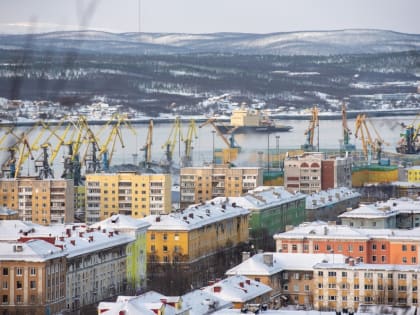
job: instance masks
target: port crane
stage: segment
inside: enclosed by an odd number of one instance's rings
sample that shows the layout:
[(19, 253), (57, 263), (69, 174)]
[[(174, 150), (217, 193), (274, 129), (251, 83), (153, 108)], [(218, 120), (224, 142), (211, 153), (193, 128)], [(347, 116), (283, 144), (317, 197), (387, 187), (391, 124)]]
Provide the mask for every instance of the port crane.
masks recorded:
[(145, 145), (139, 150), (144, 151), (144, 167), (149, 169), (152, 163), (151, 156), (151, 152), (153, 140), (153, 133), (154, 123), (152, 119), (149, 122), (148, 131)]
[(376, 138), (373, 138), (369, 129), (367, 125), (367, 118), (365, 114), (359, 114), (356, 119), (355, 126), (355, 137), (361, 139), (362, 143), (362, 149), (365, 156), (369, 161), (372, 150), (375, 154), (379, 164), (389, 164), (389, 161), (382, 160), (383, 145), (388, 145), (380, 135), (371, 121), (369, 122), (373, 129), (376, 136)]
[[(210, 118), (205, 122), (200, 125), (199, 128), (201, 128), (207, 125), (211, 125), (213, 127), (214, 131), (222, 140), (225, 144), (226, 144), (227, 148), (222, 150), (223, 157), (222, 159), (222, 163), (225, 164), (229, 164), (237, 158), (240, 151), (240, 147), (235, 143), (234, 134), (236, 127), (231, 129), (229, 133), (230, 133), (230, 138), (226, 139), (225, 135), (224, 135), (215, 123), (216, 119), (214, 118)], [(215, 152), (213, 152), (213, 163), (215, 163), (215, 161), (214, 156)]]
[(198, 138), (197, 134), (197, 130), (195, 122), (193, 119), (191, 119), (188, 128), (186, 137), (184, 140), (185, 148), (184, 155), (182, 159), (182, 165), (185, 166), (192, 166), (192, 153), (193, 145), (192, 147), (193, 138), (196, 139)]
[[(317, 128), (319, 134), (319, 111), (316, 105), (311, 110), (311, 117), (309, 125), (307, 129), (305, 130), (304, 134), (306, 138), (305, 144), (301, 146), (301, 150), (302, 149), (306, 151), (315, 151), (314, 140), (315, 129)], [(318, 148), (317, 148), (319, 151), (319, 144), (318, 142)]]
[(408, 154), (418, 154), (420, 151), (420, 141), (419, 137), (420, 127), (420, 123), (418, 123), (416, 128), (415, 125), (416, 121), (420, 114), (418, 114), (410, 125), (401, 124), (405, 129), (404, 133), (400, 134), (401, 138), (398, 142), (396, 149), (397, 153)]
[(352, 133), (347, 123), (346, 105), (343, 101), (341, 113), (342, 111), (342, 126), (343, 138), (343, 142), (339, 149), (342, 151), (354, 151), (355, 149), (355, 145), (350, 143), (350, 136)]
[(169, 168), (173, 161), (173, 155), (175, 148), (176, 145), (179, 141), (179, 143), (184, 140), (181, 128), (181, 122), (180, 117), (176, 117), (170, 133), (166, 142), (162, 145), (162, 149), (165, 149), (166, 160), (166, 164)]

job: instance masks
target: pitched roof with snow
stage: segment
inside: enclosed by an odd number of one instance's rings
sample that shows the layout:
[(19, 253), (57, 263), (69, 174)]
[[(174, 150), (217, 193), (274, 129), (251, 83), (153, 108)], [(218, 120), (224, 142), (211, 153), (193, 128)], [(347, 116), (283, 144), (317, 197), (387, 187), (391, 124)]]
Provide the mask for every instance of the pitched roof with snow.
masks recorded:
[(119, 214), (117, 214), (97, 223), (91, 225), (91, 227), (96, 228), (100, 227), (101, 228), (107, 228), (107, 229), (111, 228), (117, 230), (132, 230), (147, 229), (151, 224), (142, 219), (137, 219), (130, 216)]
[(222, 280), (217, 282), (212, 285), (202, 288), (202, 290), (208, 293), (227, 301), (243, 303), (251, 301), (257, 297), (261, 296), (268, 293), (272, 291), (272, 288), (264, 284), (240, 275), (234, 275)]
[[(338, 254), (317, 254), (295, 253), (283, 253), (271, 252), (269, 253), (263, 253), (254, 255), (240, 264), (227, 271), (225, 275), (253, 275), (268, 276), (276, 274), (284, 270), (312, 270), (314, 265), (321, 262), (345, 262), (345, 256)], [(270, 258), (268, 260), (264, 258)]]
[[(229, 203), (235, 203), (239, 206), (244, 208), (253, 210), (263, 208), (271, 207), (277, 205), (284, 204), (301, 199), (307, 198), (305, 197), (307, 196), (299, 192), (295, 193), (291, 193), (286, 190), (281, 186), (260, 186), (252, 190), (248, 191), (248, 193), (242, 196), (238, 197), (228, 197)], [(227, 198), (223, 197), (218, 197), (211, 200), (216, 204), (220, 204), (225, 202)]]
[(25, 243), (10, 243), (0, 242), (0, 261), (20, 261), (41, 262), (46, 261), (60, 257), (65, 256), (67, 253), (53, 245), (49, 243), (42, 240), (31, 240)]
[(356, 198), (360, 198), (361, 194), (354, 190), (350, 189), (346, 187), (341, 187), (339, 188), (329, 189), (325, 191), (321, 191), (317, 193), (314, 193), (308, 196), (306, 200), (306, 209), (315, 209), (322, 208), (328, 205), (332, 205), (341, 202), (341, 201)]
[(370, 205), (362, 205), (354, 210), (348, 211), (340, 215), (339, 214), (339, 218), (351, 218), (370, 219), (374, 219), (387, 218), (395, 216), (398, 214), (398, 211), (390, 209), (390, 207), (382, 206), (382, 204), (379, 208), (377, 205), (372, 204)]
[(203, 226), (228, 219), (240, 216), (248, 215), (250, 212), (243, 208), (235, 206), (237, 205), (221, 204), (217, 205), (209, 201), (204, 204), (197, 205), (193, 205), (184, 210), (179, 212), (175, 212), (165, 215), (151, 215), (142, 219), (151, 224), (148, 230), (183, 230), (187, 231), (197, 229)]
[(232, 307), (232, 302), (225, 300), (220, 297), (207, 292), (202, 290), (195, 290), (182, 296), (183, 302), (183, 306), (182, 310), (189, 310), (189, 315), (203, 315), (210, 314), (218, 310)]

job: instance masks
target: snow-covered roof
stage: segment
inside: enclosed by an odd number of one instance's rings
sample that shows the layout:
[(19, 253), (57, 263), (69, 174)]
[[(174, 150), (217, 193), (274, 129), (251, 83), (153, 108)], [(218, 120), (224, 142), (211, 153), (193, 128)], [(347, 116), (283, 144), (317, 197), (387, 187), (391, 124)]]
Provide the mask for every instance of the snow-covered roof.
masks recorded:
[[(246, 209), (254, 210), (262, 208), (271, 207), (275, 205), (279, 205), (291, 202), (296, 200), (303, 199), (307, 196), (299, 192), (295, 193), (291, 193), (286, 190), (281, 186), (260, 186), (255, 189), (248, 191), (248, 193), (242, 196), (238, 197), (228, 197), (229, 202), (237, 205)], [(211, 200), (216, 204), (224, 203), (227, 199), (224, 197), (218, 197)]]
[(121, 311), (125, 311), (125, 314), (129, 315), (132, 314), (153, 315), (157, 314), (143, 305), (139, 305), (131, 301), (119, 302), (100, 302), (98, 306), (98, 310), (99, 310), (101, 315), (119, 315)]
[(227, 203), (218, 205), (210, 201), (203, 204), (190, 206), (185, 210), (164, 215), (151, 215), (143, 219), (151, 224), (148, 230), (191, 230), (199, 228), (203, 226), (238, 216), (249, 215), (249, 211), (241, 207)]
[(0, 215), (13, 215), (18, 214), (18, 212), (14, 210), (4, 207), (1, 207), (0, 210)]
[(416, 200), (406, 197), (396, 199), (392, 198), (386, 201), (374, 203), (378, 207), (388, 207), (393, 210), (398, 211), (398, 213), (413, 213), (417, 214), (420, 213), (420, 200), (416, 199)]
[(130, 216), (120, 214), (116, 214), (104, 220), (97, 223), (91, 225), (91, 227), (96, 228), (101, 227), (99, 228), (104, 228), (118, 230), (134, 230), (147, 229), (151, 224), (142, 219), (137, 219)]
[(339, 214), (339, 218), (353, 218), (370, 219), (374, 219), (387, 218), (395, 216), (398, 214), (398, 211), (391, 209), (388, 207), (383, 206), (379, 207), (375, 205), (371, 204), (372, 205), (362, 205), (354, 210), (348, 211), (340, 215)]
[(354, 265), (350, 265), (347, 263), (340, 262), (330, 263), (324, 263), (322, 262), (314, 265), (314, 269), (329, 269), (327, 270), (335, 269), (358, 270), (381, 271), (395, 271), (416, 272), (416, 273), (420, 272), (420, 265), (412, 265), (390, 264), (376, 264), (354, 263)]
[(420, 227), (408, 230), (404, 229), (379, 229), (357, 228), (350, 227), (346, 225), (331, 225), (321, 221), (317, 221), (309, 223), (304, 223), (286, 232), (273, 235), (274, 239), (300, 239), (304, 238), (311, 239), (349, 239), (368, 240), (374, 238), (380, 238), (394, 240), (420, 240)]
[(0, 241), (14, 241), (40, 238), (45, 239), (49, 239), (55, 246), (63, 248), (68, 258), (70, 258), (92, 252), (102, 250), (116, 246), (127, 244), (135, 240), (133, 237), (107, 229), (100, 230), (91, 228), (83, 224), (60, 224), (45, 226), (18, 220), (10, 220), (6, 221), (0, 221)]
[(53, 245), (45, 241), (41, 240), (31, 240), (25, 243), (13, 242), (15, 243), (4, 242), (0, 242), (0, 261), (20, 261), (41, 262), (68, 255), (67, 253)]
[[(280, 309), (278, 310), (270, 310), (259, 312), (259, 314), (264, 315), (336, 315), (336, 312), (317, 311), (315, 310), (302, 310), (284, 309)], [(240, 309), (225, 309), (212, 313), (214, 315), (227, 315), (242, 314)], [(250, 314), (254, 314), (252, 313), (247, 313)], [(354, 315), (358, 315), (357, 313)]]
[(315, 209), (322, 208), (328, 205), (332, 205), (341, 202), (341, 201), (356, 198), (360, 198), (361, 194), (356, 191), (346, 187), (337, 188), (329, 189), (325, 191), (321, 191), (317, 193), (313, 193), (307, 197), (306, 202), (306, 209)]
[(214, 295), (202, 290), (195, 290), (182, 296), (183, 301), (183, 305), (182, 310), (184, 311), (189, 309), (189, 315), (204, 315), (211, 314), (217, 310), (224, 309), (232, 307), (232, 303), (221, 298), (221, 297)]
[(262, 253), (254, 255), (240, 264), (232, 268), (226, 272), (226, 275), (243, 275), (254, 276), (258, 275), (263, 276), (268, 276), (276, 274), (284, 270), (312, 270), (314, 265), (323, 261), (332, 262), (345, 262), (345, 256), (338, 254), (317, 254), (295, 253), (283, 253), (271, 252), (269, 253)]
[(357, 314), (361, 315), (380, 314), (406, 315), (413, 315), (417, 314), (417, 311), (415, 306), (402, 305), (385, 305), (365, 304), (359, 304), (357, 312)]
[(251, 301), (257, 297), (261, 296), (268, 293), (272, 291), (272, 288), (264, 284), (240, 275), (235, 275), (219, 281), (209, 286), (202, 288), (203, 291), (218, 297), (224, 300), (234, 302), (244, 303), (248, 301)]

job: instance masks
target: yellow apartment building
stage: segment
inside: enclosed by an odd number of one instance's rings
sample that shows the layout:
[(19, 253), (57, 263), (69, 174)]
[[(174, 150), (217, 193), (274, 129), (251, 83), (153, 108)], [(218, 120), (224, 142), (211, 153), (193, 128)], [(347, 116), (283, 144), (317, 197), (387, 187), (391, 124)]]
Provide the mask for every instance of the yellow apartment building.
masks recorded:
[(413, 166), (407, 170), (407, 174), (408, 182), (413, 183), (420, 183), (420, 166)]
[[(144, 218), (150, 225), (147, 232), (147, 251), (148, 259), (147, 266), (148, 278), (153, 282), (166, 281), (168, 285), (171, 280), (178, 285), (178, 289), (189, 289), (191, 285), (195, 287), (202, 287), (210, 277), (215, 277), (217, 267), (227, 263), (227, 258), (232, 253), (232, 260), (236, 259), (240, 252), (233, 254), (240, 246), (248, 242), (248, 223), (249, 211), (228, 203), (216, 205), (209, 202), (200, 205), (192, 206), (182, 211), (158, 216), (154, 215)], [(169, 287), (165, 294), (175, 294), (182, 291), (172, 291)], [(175, 271), (171, 267), (180, 268)], [(208, 271), (213, 267), (214, 271)]]
[(142, 218), (151, 215), (165, 214), (171, 212), (171, 178), (170, 174), (141, 174), (134, 172), (121, 172), (119, 173), (105, 173), (87, 174), (85, 183), (86, 189), (86, 201), (85, 205), (86, 213), (86, 223), (91, 224), (104, 220), (114, 214), (120, 214), (129, 215), (135, 218)]
[(231, 167), (228, 165), (213, 164), (208, 166), (182, 168), (180, 175), (180, 198), (181, 208), (189, 205), (198, 203), (209, 200), (216, 197), (235, 197), (240, 196), (257, 187), (263, 185), (263, 172), (262, 168), (252, 167)]
[(0, 271), (1, 295), (0, 312), (3, 314), (32, 314), (36, 315), (51, 314), (57, 314), (65, 309), (66, 293), (66, 253), (53, 245), (41, 240), (32, 240), (25, 243), (20, 243), (0, 242)]
[(321, 263), (314, 266), (314, 280), (315, 284), (314, 297), (314, 306), (316, 310), (354, 311), (358, 309), (359, 304), (379, 304), (409, 306), (419, 307), (419, 270), (418, 265), (407, 265), (365, 264), (353, 259), (348, 259), (346, 263), (337, 264), (325, 263)]
[(0, 201), (2, 206), (14, 210), (18, 211), (18, 217), (24, 221), (31, 221), (39, 224), (46, 225), (60, 223), (71, 223), (74, 219), (74, 186), (72, 180), (60, 179), (40, 179), (36, 177), (22, 177), (15, 179), (0, 179)]

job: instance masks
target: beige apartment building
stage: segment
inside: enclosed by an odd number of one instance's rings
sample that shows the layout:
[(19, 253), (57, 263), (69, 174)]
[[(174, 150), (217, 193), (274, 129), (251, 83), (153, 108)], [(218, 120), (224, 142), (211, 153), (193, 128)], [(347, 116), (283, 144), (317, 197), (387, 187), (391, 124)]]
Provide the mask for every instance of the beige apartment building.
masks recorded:
[(286, 158), (284, 162), (284, 186), (289, 191), (299, 191), (306, 194), (316, 193), (322, 190), (341, 187), (351, 187), (351, 157), (335, 157), (327, 158), (324, 153), (304, 153), (303, 155)]
[(86, 201), (85, 205), (86, 213), (86, 223), (91, 224), (104, 220), (114, 214), (120, 214), (129, 215), (136, 218), (142, 218), (151, 215), (165, 214), (171, 212), (171, 178), (170, 174), (141, 174), (133, 172), (108, 173), (87, 174), (85, 183), (86, 187)]
[(22, 177), (15, 179), (0, 179), (0, 201), (2, 206), (14, 210), (18, 211), (18, 217), (24, 221), (29, 221), (40, 224), (45, 225), (60, 223), (69, 223), (74, 221), (74, 186), (72, 180), (60, 179), (40, 179), (36, 177)]
[(212, 165), (200, 167), (189, 167), (181, 169), (180, 178), (180, 198), (181, 208), (190, 205), (210, 200), (217, 197), (235, 197), (240, 196), (257, 187), (263, 185), (263, 172), (262, 168), (252, 167), (231, 167), (227, 165), (220, 165), (212, 164)]

